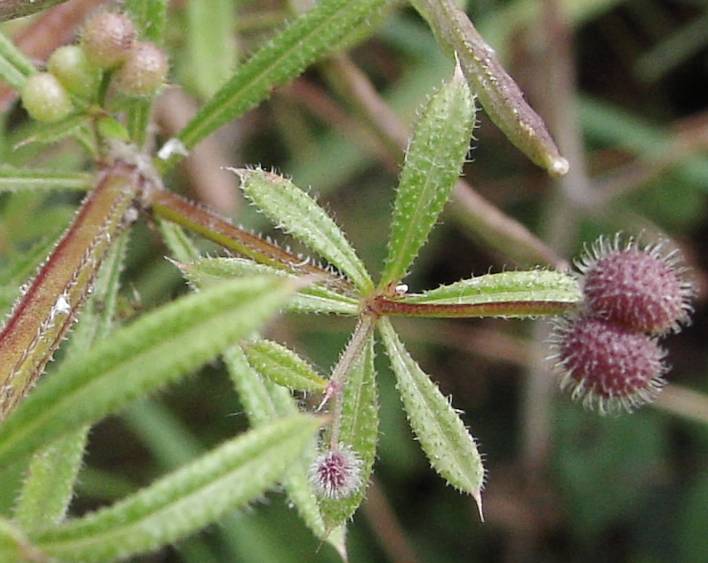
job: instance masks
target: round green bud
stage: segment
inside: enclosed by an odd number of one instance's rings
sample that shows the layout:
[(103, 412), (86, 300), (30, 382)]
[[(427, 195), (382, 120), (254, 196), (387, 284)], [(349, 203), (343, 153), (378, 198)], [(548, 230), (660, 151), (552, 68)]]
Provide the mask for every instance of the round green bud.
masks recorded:
[(81, 40), (83, 48), (89, 61), (100, 68), (107, 69), (113, 68), (121, 64), (126, 58), (135, 40), (136, 34), (134, 25), (130, 18), (122, 14), (105, 11), (101, 11), (90, 17), (84, 27)]
[(59, 48), (53, 52), (48, 61), (48, 69), (62, 84), (68, 90), (72, 93), (83, 98), (92, 98), (98, 89), (100, 78), (100, 70), (89, 62), (84, 50), (80, 47), (75, 45), (67, 45)]
[(33, 119), (43, 122), (54, 122), (62, 120), (73, 111), (73, 106), (68, 93), (56, 77), (49, 73), (39, 73), (28, 77), (22, 89), (21, 96), (23, 105)]
[(136, 42), (127, 59), (116, 73), (115, 82), (118, 91), (128, 96), (135, 97), (143, 97), (153, 95), (163, 83), (167, 75), (169, 67), (166, 53), (151, 42)]

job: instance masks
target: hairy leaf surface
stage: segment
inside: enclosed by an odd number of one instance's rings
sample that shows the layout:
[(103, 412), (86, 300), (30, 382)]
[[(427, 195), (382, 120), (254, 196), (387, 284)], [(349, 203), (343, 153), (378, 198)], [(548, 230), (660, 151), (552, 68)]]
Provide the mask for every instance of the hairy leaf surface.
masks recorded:
[(439, 216), (458, 177), (467, 152), (474, 124), (475, 111), (473, 99), (467, 84), (458, 67), (450, 81), (446, 83), (431, 97), (423, 111), (408, 149), (400, 180), (394, 209), (387, 256), (381, 282), (382, 286), (402, 279), (415, 259)]
[(361, 462), (360, 486), (351, 496), (340, 499), (321, 499), (320, 503), (327, 528), (331, 529), (344, 524), (354, 513), (364, 499), (375, 459), (378, 439), (378, 406), (375, 369), (374, 364), (374, 336), (372, 331), (367, 338), (364, 349), (349, 373), (344, 390), (338, 440), (340, 445), (348, 446), (358, 457)]
[(327, 380), (320, 376), (312, 366), (294, 352), (286, 347), (273, 341), (258, 339), (242, 345), (250, 364), (261, 374), (277, 384), (293, 390), (312, 391), (323, 391), (327, 384)]
[[(201, 258), (197, 260), (178, 264), (180, 269), (190, 282), (197, 287), (205, 287), (223, 280), (248, 276), (265, 275), (288, 279), (296, 279), (293, 274), (245, 259), (239, 258), (220, 258)], [(327, 314), (356, 315), (359, 311), (359, 305), (357, 300), (330, 289), (321, 283), (314, 283), (307, 287), (300, 289), (296, 295), (288, 302), (287, 309), (291, 311), (302, 313), (323, 313)], [(174, 244), (180, 244), (178, 239)]]
[(294, 288), (293, 284), (270, 278), (251, 278), (224, 283), (196, 294), (183, 297), (117, 331), (110, 339), (102, 341), (83, 357), (70, 362), (42, 384), (6, 421), (0, 430), (0, 465), (6, 464), (9, 460), (31, 452), (64, 433), (98, 420), (129, 402), (187, 374), (215, 356), (232, 343), (255, 329), (281, 307)]
[(308, 415), (294, 415), (250, 431), (223, 444), (184, 467), (164, 477), (149, 487), (112, 506), (39, 535), (33, 539), (41, 550), (62, 560), (79, 561), (103, 561), (131, 556), (174, 541), (217, 520), (229, 511), (244, 505), (261, 495), (277, 481), (300, 456), (321, 422)]
[(216, 94), (201, 109), (180, 134), (179, 138), (186, 148), (191, 148), (202, 139), (231, 120), (241, 115), (269, 96), (273, 88), (286, 83), (301, 73), (305, 68), (338, 48), (349, 39), (351, 31), (365, 23), (391, 0), (321, 0), (312, 9), (293, 20), (284, 30), (256, 52)]
[(370, 277), (361, 261), (341, 230), (330, 216), (307, 194), (287, 179), (263, 170), (233, 170), (240, 175), (242, 189), (251, 201), (260, 209), (279, 227), (301, 241), (344, 273), (362, 290), (369, 290), (373, 285)]
[(452, 486), (473, 496), (481, 508), (481, 491), (484, 475), (483, 465), (475, 441), (468, 432), (458, 414), (447, 399), (407, 352), (388, 319), (380, 319), (379, 328), (397, 380), (397, 385), (411, 426), (432, 467)]
[(576, 276), (554, 271), (534, 270), (530, 271), (507, 272), (485, 275), (442, 286), (420, 294), (412, 294), (405, 296), (405, 301), (415, 303), (440, 304), (472, 304), (517, 301), (556, 301), (572, 303), (580, 302), (582, 295)]

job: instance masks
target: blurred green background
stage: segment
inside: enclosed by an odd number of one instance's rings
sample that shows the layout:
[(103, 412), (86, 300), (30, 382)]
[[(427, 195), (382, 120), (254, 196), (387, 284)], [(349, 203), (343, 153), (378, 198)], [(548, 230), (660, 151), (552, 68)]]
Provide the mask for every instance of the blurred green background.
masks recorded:
[[(468, 13), (549, 124), (574, 170), (563, 182), (555, 182), (523, 158), (482, 113), (464, 176), (480, 193), (570, 259), (600, 233), (665, 233), (682, 247), (699, 290), (693, 325), (668, 340), (671, 384), (658, 403), (629, 416), (602, 418), (559, 395), (542, 340), (545, 327), (519, 321), (401, 321), (396, 323), (415, 358), (453, 400), (484, 453), (488, 476), (484, 499), (486, 523), (481, 524), (473, 501), (448, 487), (429, 469), (407, 426), (385, 357), (378, 357), (381, 416), (380, 448), (369, 499), (351, 523), (349, 541), (351, 561), (697, 562), (708, 562), (708, 394), (705, 292), (708, 240), (708, 4), (703, 0), (480, 0), (465, 3)], [(218, 170), (221, 165), (257, 164), (278, 169), (315, 193), (343, 227), (373, 272), (383, 260), (396, 179), (395, 168), (370, 125), (338, 91), (330, 68), (316, 67), (202, 146), (168, 184), (235, 217), (239, 222), (269, 232), (269, 227), (242, 203), (232, 178)], [(94, 427), (73, 510), (77, 515), (117, 499), (246, 427), (246, 418), (220, 364), (211, 365), (189, 380)], [(167, 138), (249, 53), (281, 27), (292, 6), (278, 0), (188, 0), (172, 2), (167, 43), (173, 64), (172, 83), (156, 106), (156, 146)], [(319, 544), (277, 493), (177, 545), (139, 560), (200, 562), (223, 561), (270, 562), (337, 561), (331, 547)], [(416, 109), (451, 70), (421, 18), (403, 6), (392, 9), (371, 38), (363, 38), (347, 53), (406, 124), (414, 123)], [(0, 200), (0, 303), (9, 308), (20, 284), (68, 221), (79, 195), (1, 195)], [(407, 282), (414, 291), (474, 275), (533, 265), (486, 243), (470, 225), (468, 209), (451, 203)], [(126, 320), (187, 290), (152, 225), (145, 221), (133, 234), (120, 311)], [(336, 318), (291, 316), (274, 321), (269, 335), (291, 345), (326, 373), (336, 361), (353, 323)], [(83, 154), (71, 143), (13, 148), (29, 125), (16, 104), (4, 114), (0, 154), (5, 163), (75, 168), (83, 166)], [(7, 507), (17, 493), (12, 475), (2, 476), (2, 507)], [(20, 35), (30, 19), (6, 25), (6, 31)]]

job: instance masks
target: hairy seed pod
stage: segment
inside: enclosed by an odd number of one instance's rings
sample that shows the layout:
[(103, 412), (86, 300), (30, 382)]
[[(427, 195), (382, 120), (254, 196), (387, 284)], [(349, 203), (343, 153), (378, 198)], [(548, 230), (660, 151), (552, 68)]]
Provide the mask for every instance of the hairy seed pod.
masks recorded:
[(31, 117), (38, 121), (51, 123), (65, 119), (74, 109), (68, 93), (56, 77), (49, 73), (38, 73), (28, 77), (22, 89), (21, 96), (23, 105)]
[(598, 409), (601, 413), (625, 410), (629, 411), (654, 399), (664, 383), (663, 377), (666, 367), (663, 361), (666, 353), (653, 338), (620, 325), (585, 314), (562, 320), (557, 324), (552, 341), (559, 369), (562, 373), (561, 389), (570, 389), (573, 399), (581, 400), (586, 407)]
[(89, 61), (84, 50), (76, 45), (68, 45), (59, 48), (53, 52), (48, 61), (48, 69), (62, 84), (68, 91), (80, 97), (88, 99), (92, 98), (97, 91), (101, 76), (100, 70)]
[(125, 15), (106, 11), (101, 11), (90, 17), (84, 27), (81, 41), (87, 57), (92, 64), (104, 69), (114, 68), (125, 60), (134, 43), (136, 34), (134, 25), (130, 18)]
[(318, 496), (331, 499), (339, 499), (346, 498), (353, 494), (362, 484), (361, 473), (361, 461), (355, 452), (350, 447), (341, 445), (317, 455), (310, 468), (310, 480)]
[(672, 330), (676, 331), (687, 322), (691, 308), (690, 302), (694, 289), (683, 277), (677, 254), (664, 252), (665, 243), (643, 248), (632, 240), (622, 242), (619, 236), (612, 242), (602, 240), (597, 243), (588, 257), (579, 265), (584, 274), (583, 289), (588, 308), (597, 316), (623, 325), (631, 329), (652, 334), (662, 334)]
[(116, 74), (115, 83), (118, 91), (128, 96), (135, 97), (144, 97), (153, 95), (163, 84), (169, 68), (167, 57), (163, 50), (149, 42), (137, 42), (131, 50), (127, 58)]

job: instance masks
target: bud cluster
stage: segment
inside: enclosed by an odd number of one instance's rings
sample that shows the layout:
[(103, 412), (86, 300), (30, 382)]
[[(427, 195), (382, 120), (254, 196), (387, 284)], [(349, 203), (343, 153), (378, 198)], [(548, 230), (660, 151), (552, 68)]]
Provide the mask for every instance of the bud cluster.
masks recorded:
[(64, 119), (74, 111), (73, 96), (85, 101), (91, 101), (97, 94), (103, 72), (113, 72), (112, 83), (121, 94), (132, 97), (145, 97), (153, 95), (161, 86), (166, 78), (169, 66), (166, 54), (159, 47), (149, 42), (137, 41), (135, 26), (127, 15), (106, 11), (99, 11), (88, 19), (84, 26), (80, 44), (60, 47), (49, 58), (46, 72), (37, 73), (27, 79), (21, 93), (22, 102), (27, 112), (37, 121), (54, 122)]
[(561, 388), (570, 389), (573, 398), (581, 400), (587, 407), (596, 407), (601, 412), (624, 410), (629, 411), (654, 399), (664, 383), (663, 375), (666, 371), (665, 350), (659, 346), (657, 339), (671, 331), (678, 331), (689, 319), (693, 288), (684, 278), (676, 251), (665, 253), (666, 242), (644, 248), (632, 239), (624, 240), (619, 234), (611, 242), (601, 238), (577, 265), (582, 273), (582, 284), (585, 306), (577, 315), (561, 320), (556, 327), (553, 342), (559, 366), (563, 373)]

